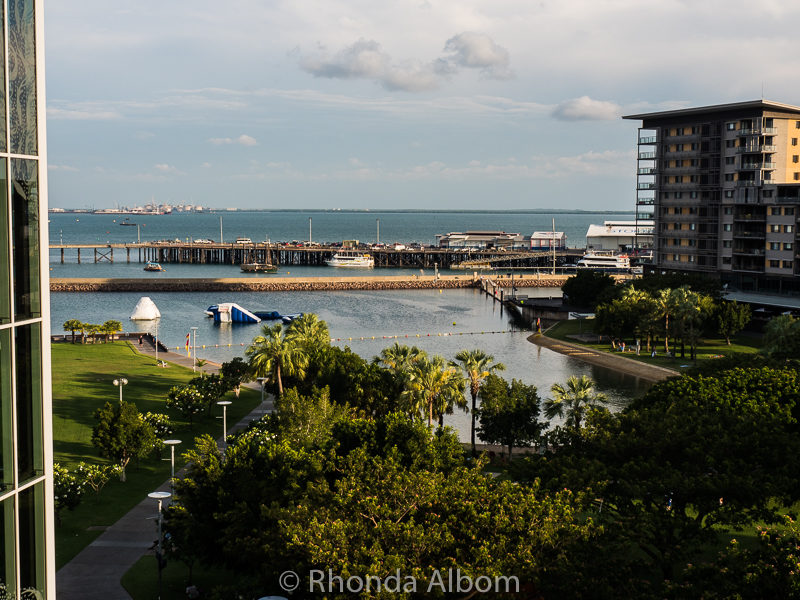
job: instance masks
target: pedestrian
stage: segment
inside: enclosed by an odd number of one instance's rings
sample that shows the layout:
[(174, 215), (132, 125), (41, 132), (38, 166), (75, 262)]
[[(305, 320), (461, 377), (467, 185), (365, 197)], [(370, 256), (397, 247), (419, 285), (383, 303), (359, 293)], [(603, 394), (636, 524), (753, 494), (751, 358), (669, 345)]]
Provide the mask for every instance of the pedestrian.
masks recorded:
[(139, 345), (140, 347), (143, 346), (143, 336), (140, 335), (139, 338)]
[(637, 337), (636, 344), (636, 355), (638, 356), (640, 355), (641, 345), (641, 340), (638, 338)]
[(653, 349), (651, 354), (651, 358), (655, 358), (657, 353), (655, 349)]
[(624, 353), (626, 345), (624, 341), (621, 344), (621, 352)]

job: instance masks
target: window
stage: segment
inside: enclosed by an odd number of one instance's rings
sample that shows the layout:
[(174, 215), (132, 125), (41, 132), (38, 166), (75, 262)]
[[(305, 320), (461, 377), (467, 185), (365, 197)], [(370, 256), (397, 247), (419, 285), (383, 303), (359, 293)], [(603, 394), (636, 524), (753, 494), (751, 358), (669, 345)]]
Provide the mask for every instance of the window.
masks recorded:
[(800, 180), (800, 172), (794, 172), (793, 177), (794, 180)]
[(677, 199), (681, 199), (682, 197), (682, 192), (675, 192), (674, 194), (674, 198)]
[(733, 213), (733, 207), (727, 206), (725, 208), (724, 206), (723, 214), (728, 215), (732, 215)]
[(690, 223), (689, 226), (689, 230), (694, 231), (696, 230), (696, 224), (694, 223)]
[(770, 242), (769, 245), (769, 249), (775, 251), (780, 250), (781, 244), (778, 242)]
[(762, 192), (762, 196), (765, 198), (771, 198), (773, 194), (773, 191), (771, 190), (763, 190)]
[(789, 260), (786, 260), (782, 261), (782, 268), (787, 269), (791, 269), (793, 266), (793, 262)]
[(728, 165), (734, 165), (735, 163), (735, 157), (731, 156), (729, 157), (725, 157), (725, 164)]
[(780, 268), (780, 261), (778, 260), (769, 260), (769, 266), (772, 268)]
[(731, 257), (722, 257), (722, 264), (726, 265), (730, 265), (732, 261)]
[(774, 232), (780, 232), (780, 225), (779, 225), (774, 224), (769, 226), (769, 231)]
[(797, 146), (798, 142), (798, 138), (792, 138), (791, 141), (791, 145), (793, 146)]
[(730, 240), (723, 240), (722, 245), (723, 248), (731, 248), (732, 246), (732, 241)]
[(695, 256), (693, 255), (689, 255), (688, 258), (688, 262), (692, 263), (695, 262)]
[(797, 163), (800, 162), (800, 156), (796, 155), (793, 155), (792, 157), (792, 161), (793, 163)]
[(732, 231), (732, 224), (723, 224), (723, 231), (728, 232)]
[(789, 251), (793, 250), (793, 243), (784, 243), (783, 246), (783, 250), (785, 251)]
[(795, 215), (794, 214), (794, 208), (792, 207), (785, 207), (784, 210), (783, 214), (787, 216)]
[(735, 122), (730, 122), (726, 124), (726, 129), (729, 131), (734, 131), (736, 130), (736, 126)]
[(800, 129), (800, 121), (796, 121), (796, 129)]
[(694, 191), (690, 192), (690, 198), (695, 199), (699, 198), (698, 197), (698, 192)]
[(784, 232), (787, 233), (793, 233), (793, 229), (794, 229), (793, 225), (785, 225), (784, 228)]
[(737, 145), (736, 144), (735, 140), (726, 140), (725, 145), (726, 143), (726, 148), (733, 148)]
[(691, 146), (691, 150), (695, 151), (696, 150), (698, 149), (698, 144), (696, 143), (692, 143)]
[(734, 193), (733, 190), (725, 190), (724, 194), (725, 196), (725, 198), (732, 198), (734, 197)]
[(672, 260), (675, 261), (679, 261), (679, 255), (677, 254), (673, 254), (672, 256)]
[(769, 209), (769, 213), (771, 216), (780, 215), (780, 210), (782, 210), (778, 207), (770, 207)]

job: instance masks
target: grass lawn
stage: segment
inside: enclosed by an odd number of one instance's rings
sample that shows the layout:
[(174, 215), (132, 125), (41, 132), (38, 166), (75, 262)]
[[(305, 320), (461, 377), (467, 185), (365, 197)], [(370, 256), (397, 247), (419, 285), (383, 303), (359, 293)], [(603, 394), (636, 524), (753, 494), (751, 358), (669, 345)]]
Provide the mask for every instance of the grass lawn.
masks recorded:
[[(139, 559), (126, 573), (122, 578), (121, 583), (134, 600), (148, 600), (159, 597), (163, 600), (185, 600), (186, 596), (185, 590), (189, 582), (188, 575), (188, 568), (184, 563), (177, 561), (168, 561), (167, 565), (162, 571), (162, 587), (160, 597), (158, 593), (158, 571), (154, 555), (148, 554)], [(195, 564), (192, 575), (192, 584), (196, 586), (203, 592), (208, 592), (216, 586), (234, 582), (234, 575), (219, 568), (209, 568)]]
[[(176, 450), (176, 470), (185, 464), (180, 454), (190, 448), (195, 437), (208, 432), (219, 438), (222, 427), (219, 418), (197, 415), (192, 429), (180, 414), (166, 409), (165, 403), (168, 390), (174, 385), (187, 382), (195, 376), (190, 369), (172, 365), (165, 369), (156, 368), (154, 358), (139, 355), (128, 342), (87, 345), (65, 343), (52, 345), (54, 461), (71, 468), (81, 462), (108, 464), (91, 442), (94, 411), (108, 401), (118, 402), (119, 390), (112, 383), (115, 378), (126, 377), (130, 383), (123, 388), (123, 400), (135, 403), (141, 412), (160, 412), (168, 414), (175, 425), (174, 438), (185, 442)], [(88, 493), (75, 511), (63, 511), (61, 524), (56, 528), (56, 554), (57, 568), (61, 567), (100, 534), (103, 527), (111, 525), (170, 477), (170, 463), (155, 456), (128, 466), (126, 484), (113, 479), (98, 497)], [(225, 398), (234, 402), (228, 408), (228, 424), (234, 424), (260, 404), (260, 392), (242, 388), (239, 400), (231, 393)], [(163, 458), (168, 459), (170, 454), (165, 450)]]
[[(756, 353), (762, 345), (762, 338), (741, 334), (733, 338), (730, 347), (723, 338), (702, 339), (698, 346), (697, 353), (698, 360), (703, 360), (727, 356), (733, 353)], [(619, 353), (619, 349), (613, 350), (608, 342), (599, 344), (593, 343), (583, 343), (570, 337), (571, 335), (593, 333), (593, 323), (592, 319), (582, 320), (575, 319), (560, 322), (543, 332), (547, 337), (584, 346), (596, 350), (610, 353), (614, 352)], [(693, 365), (689, 357), (689, 349), (687, 345), (685, 358), (680, 358), (680, 343), (670, 339), (670, 352), (677, 352), (678, 356), (670, 358), (663, 355), (663, 339), (655, 346), (657, 353), (655, 359), (648, 354), (643, 346), (639, 357), (633, 352), (628, 352), (626, 347), (624, 357), (667, 368), (676, 369), (684, 365)]]

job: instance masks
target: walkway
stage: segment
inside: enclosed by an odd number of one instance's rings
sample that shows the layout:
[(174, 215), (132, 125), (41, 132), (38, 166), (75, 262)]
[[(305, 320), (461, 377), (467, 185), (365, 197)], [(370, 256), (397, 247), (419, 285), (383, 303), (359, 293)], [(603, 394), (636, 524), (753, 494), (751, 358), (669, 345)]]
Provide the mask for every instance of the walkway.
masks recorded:
[(624, 357), (622, 355), (599, 351), (576, 344), (550, 338), (540, 334), (533, 334), (527, 338), (529, 342), (546, 347), (554, 351), (589, 363), (608, 368), (612, 370), (636, 376), (646, 380), (656, 382), (681, 374), (677, 371)]
[[(152, 547), (157, 537), (156, 523), (157, 501), (146, 497), (130, 511), (107, 529), (67, 564), (56, 573), (57, 600), (132, 600), (120, 582), (122, 576)], [(265, 401), (239, 422), (228, 429), (229, 434), (244, 428), (252, 421), (273, 410), (273, 397), (268, 395)], [(192, 358), (177, 353), (159, 351), (159, 360), (192, 368)], [(152, 344), (146, 343), (141, 347), (134, 343), (142, 354), (154, 356), (155, 350)], [(207, 362), (202, 369), (207, 373), (218, 373), (219, 365)], [(157, 491), (169, 491), (169, 479), (159, 487)], [(260, 391), (258, 383), (247, 383), (243, 386)]]

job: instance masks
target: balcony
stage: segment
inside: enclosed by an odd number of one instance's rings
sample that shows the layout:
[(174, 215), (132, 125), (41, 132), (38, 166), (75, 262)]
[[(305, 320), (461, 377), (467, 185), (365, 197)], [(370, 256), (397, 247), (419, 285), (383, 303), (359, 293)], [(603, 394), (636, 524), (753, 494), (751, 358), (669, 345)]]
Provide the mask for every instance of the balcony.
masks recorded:
[(656, 152), (641, 152), (637, 155), (639, 159), (652, 159), (656, 157)]
[(637, 189), (640, 190), (651, 190), (656, 189), (656, 184), (654, 183), (638, 183), (637, 185)]
[(653, 175), (657, 173), (657, 169), (654, 167), (648, 167), (644, 168), (639, 168), (636, 172), (640, 175)]
[(800, 196), (776, 196), (776, 202), (782, 203), (800, 204)]
[(733, 231), (733, 238), (759, 239), (766, 239), (766, 231), (752, 231), (746, 230), (744, 231)]
[(641, 145), (651, 145), (656, 143), (657, 141), (657, 137), (655, 136), (650, 136), (646, 137), (640, 137), (638, 140), (638, 144)]
[(736, 147), (736, 152), (740, 154), (745, 153), (773, 153), (777, 151), (777, 147), (773, 145), (751, 144), (744, 144), (746, 145)]
[(735, 186), (739, 188), (746, 187), (759, 187), (763, 184), (763, 180), (759, 179), (740, 179), (735, 181)]
[(736, 131), (736, 134), (742, 136), (763, 135), (773, 135), (777, 134), (777, 128), (773, 127), (757, 127), (753, 128), (743, 128)]
[(759, 257), (764, 256), (765, 252), (763, 249), (736, 248), (733, 248), (733, 254), (744, 256), (748, 256)]
[(740, 167), (740, 170), (775, 170), (775, 163), (769, 162), (743, 162)]

